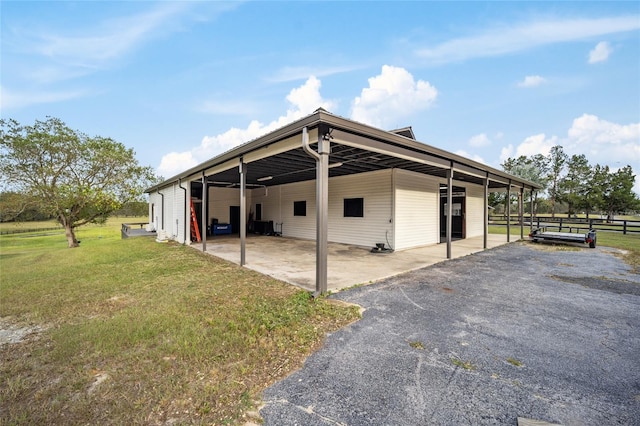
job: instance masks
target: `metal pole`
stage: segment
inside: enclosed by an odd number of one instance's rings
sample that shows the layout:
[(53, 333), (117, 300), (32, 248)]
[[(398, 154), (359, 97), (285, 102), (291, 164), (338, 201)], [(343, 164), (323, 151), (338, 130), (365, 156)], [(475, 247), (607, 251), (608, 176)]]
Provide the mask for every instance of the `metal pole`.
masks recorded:
[(208, 187), (207, 180), (204, 170), (202, 173), (202, 200), (201, 213), (202, 217), (201, 222), (201, 227), (202, 249), (203, 253), (206, 252), (206, 245), (207, 235), (206, 228), (207, 222), (206, 211), (207, 211), (206, 207), (208, 200)]
[(509, 184), (507, 188), (507, 192), (505, 201), (507, 217), (507, 222), (506, 226), (507, 230), (507, 242), (510, 242), (510, 200), (511, 195), (510, 191), (511, 185), (511, 180), (509, 180)]
[(446, 228), (447, 250), (447, 259), (452, 259), (452, 247), (451, 243), (452, 233), (452, 215), (453, 211), (452, 204), (453, 177), (453, 171), (452, 167), (447, 170), (447, 215)]
[(328, 247), (328, 169), (329, 160), (330, 144), (329, 138), (322, 135), (319, 128), (318, 141), (318, 152), (320, 155), (317, 165), (317, 186), (316, 190), (317, 206), (317, 257), (316, 261), (317, 265), (316, 276), (316, 291), (322, 294), (327, 292), (327, 271), (328, 267), (327, 263)]
[(488, 242), (488, 187), (489, 183), (488, 176), (487, 172), (487, 178), (483, 179), (484, 191), (484, 210), (483, 219), (484, 217), (483, 224), (483, 248), (487, 250)]
[(242, 156), (239, 163), (240, 183), (240, 244), (241, 248), (240, 265), (244, 266), (246, 262), (246, 192), (246, 181), (247, 165), (243, 161)]
[(534, 212), (533, 214), (534, 206), (534, 192), (533, 188), (531, 188), (530, 197), (530, 233), (533, 232), (533, 226)]
[(318, 152), (313, 151), (309, 145), (307, 128), (305, 127), (302, 134), (302, 146), (306, 153), (316, 160), (316, 288), (315, 295), (326, 293), (327, 289), (327, 256), (328, 250), (327, 246), (328, 236), (328, 169), (330, 146), (329, 139), (325, 137), (322, 127), (318, 127)]
[(519, 198), (519, 210), (520, 230), (520, 239), (522, 240), (524, 237), (524, 187), (520, 187)]

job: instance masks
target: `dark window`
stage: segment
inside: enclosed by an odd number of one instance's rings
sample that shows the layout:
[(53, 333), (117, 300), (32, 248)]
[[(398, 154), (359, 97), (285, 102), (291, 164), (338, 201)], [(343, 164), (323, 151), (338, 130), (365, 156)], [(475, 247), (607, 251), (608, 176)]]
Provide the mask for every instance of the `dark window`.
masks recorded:
[(306, 201), (294, 201), (294, 216), (306, 216)]
[(262, 205), (260, 204), (256, 204), (256, 209), (255, 220), (257, 221), (261, 221), (262, 219)]
[(349, 199), (344, 199), (344, 217), (363, 217), (364, 209), (364, 198), (351, 198)]

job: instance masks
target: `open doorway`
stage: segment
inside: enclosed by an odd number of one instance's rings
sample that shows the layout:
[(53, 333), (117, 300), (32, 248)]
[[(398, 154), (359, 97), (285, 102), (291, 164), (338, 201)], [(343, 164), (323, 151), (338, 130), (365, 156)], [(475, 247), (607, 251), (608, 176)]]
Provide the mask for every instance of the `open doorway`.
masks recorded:
[[(466, 238), (465, 203), (466, 197), (465, 188), (454, 186), (452, 194), (452, 240), (457, 240)], [(447, 205), (447, 186), (440, 186), (440, 242), (446, 242), (446, 231), (448, 206)]]
[(240, 226), (241, 222), (240, 213), (240, 207), (238, 206), (230, 206), (229, 209), (229, 222), (231, 226), (231, 232), (235, 234), (239, 234), (240, 232)]

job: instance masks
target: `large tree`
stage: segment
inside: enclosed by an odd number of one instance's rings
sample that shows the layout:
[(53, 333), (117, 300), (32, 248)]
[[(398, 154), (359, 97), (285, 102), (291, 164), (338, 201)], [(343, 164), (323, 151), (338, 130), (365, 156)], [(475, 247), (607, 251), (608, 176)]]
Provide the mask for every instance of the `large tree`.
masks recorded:
[[(509, 173), (523, 178), (542, 186), (541, 192), (546, 191), (548, 180), (548, 175), (549, 169), (546, 157), (541, 154), (537, 154), (530, 157), (522, 156), (515, 158), (509, 158), (502, 163), (503, 170)], [(534, 201), (533, 212), (537, 212), (538, 198), (539, 191), (534, 191)], [(526, 201), (529, 197), (529, 191), (525, 191), (524, 196)]]
[(623, 213), (629, 211), (634, 211), (640, 208), (640, 201), (633, 191), (633, 186), (635, 182), (635, 176), (631, 167), (628, 165), (615, 172), (609, 173), (604, 181), (604, 185), (600, 201), (602, 209), (607, 212), (607, 219), (608, 221), (613, 219), (614, 214), (619, 213)]
[(41, 209), (54, 215), (65, 230), (69, 247), (77, 247), (79, 243), (75, 235), (75, 228), (88, 223), (104, 220), (112, 212), (118, 209), (125, 203), (139, 198), (144, 190), (154, 179), (152, 168), (139, 165), (133, 150), (112, 139), (98, 136), (92, 137), (69, 128), (60, 119), (48, 117), (45, 121), (36, 120), (33, 126), (23, 125), (14, 120), (0, 120), (0, 171), (8, 188), (38, 200)]
[(590, 165), (585, 155), (581, 154), (579, 155), (572, 155), (567, 162), (567, 174), (560, 180), (560, 185), (562, 196), (562, 200), (566, 202), (568, 207), (567, 215), (570, 217), (576, 213), (575, 209), (584, 209), (588, 211), (589, 206), (585, 199), (589, 190), (589, 183), (593, 174), (593, 170)]
[(557, 145), (552, 147), (547, 157), (549, 164), (548, 180), (549, 184), (548, 188), (549, 198), (551, 205), (551, 211), (552, 217), (555, 217), (556, 204), (562, 200), (562, 194), (563, 196), (561, 185), (563, 174), (568, 157), (566, 153), (564, 153), (562, 146)]

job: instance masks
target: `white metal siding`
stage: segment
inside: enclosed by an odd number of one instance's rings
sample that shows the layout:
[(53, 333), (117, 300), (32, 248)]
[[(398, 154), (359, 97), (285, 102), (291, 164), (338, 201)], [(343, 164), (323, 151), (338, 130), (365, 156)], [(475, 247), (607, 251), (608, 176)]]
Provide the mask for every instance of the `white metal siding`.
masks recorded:
[[(310, 239), (315, 239), (316, 211), (315, 181), (307, 181), (283, 185), (279, 188), (281, 203), (280, 207), (283, 236)], [(306, 216), (293, 216), (294, 201), (306, 201)], [(269, 196), (272, 194), (274, 188), (269, 188)]]
[(165, 233), (166, 237), (169, 239), (175, 239), (175, 233), (174, 216), (175, 212), (174, 193), (174, 185), (164, 188), (160, 191), (164, 194), (164, 221), (161, 221), (161, 228)]
[[(371, 247), (376, 243), (393, 242), (391, 170), (378, 171), (338, 177), (329, 179), (328, 236), (328, 241)], [(344, 198), (363, 198), (364, 206), (364, 217), (344, 217)]]
[[(329, 241), (372, 247), (377, 242), (393, 241), (391, 192), (391, 170), (374, 172), (333, 178), (329, 179), (328, 236)], [(255, 203), (262, 203), (263, 220), (272, 220), (276, 223), (283, 223), (282, 230), (284, 236), (307, 239), (315, 239), (316, 215), (316, 181), (306, 181), (268, 188), (266, 196), (264, 189), (253, 189), (252, 194), (252, 208), (255, 212)], [(344, 198), (364, 198), (364, 218), (344, 217)], [(295, 201), (306, 201), (306, 216), (293, 216), (293, 206)]]
[(272, 221), (275, 223), (273, 224), (282, 222), (281, 217), (281, 202), (280, 197), (281, 187), (277, 187), (263, 188), (258, 188), (251, 190), (251, 198), (250, 209), (254, 214), (254, 219), (256, 218), (255, 214), (256, 210), (256, 204), (262, 204), (262, 221)]
[(209, 224), (212, 218), (217, 218), (220, 223), (229, 223), (230, 220), (229, 211), (230, 206), (240, 206), (239, 190), (232, 188), (223, 188), (213, 187), (209, 188), (208, 199), (208, 211), (209, 217), (206, 223)]
[(466, 188), (466, 213), (465, 217), (466, 223), (466, 238), (482, 236), (484, 232), (484, 216), (483, 212), (484, 206), (484, 188), (480, 185), (474, 185), (460, 182), (459, 185), (464, 185)]
[(396, 170), (394, 178), (395, 196), (395, 228), (396, 234), (395, 249), (399, 250), (439, 243), (439, 180), (431, 176), (402, 170)]
[[(187, 223), (188, 227), (189, 225), (190, 216), (185, 214), (190, 213), (188, 205), (185, 212), (185, 190), (181, 189), (179, 185), (175, 185), (175, 209), (174, 222), (176, 239), (178, 242), (185, 243), (185, 218)], [(189, 228), (187, 227), (187, 232), (189, 232)]]
[(159, 229), (160, 218), (162, 205), (161, 204), (161, 198), (157, 191), (149, 194), (149, 223), (154, 225), (155, 229)]

